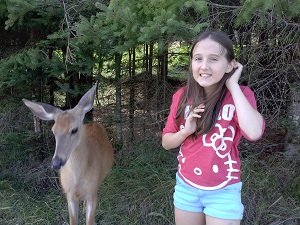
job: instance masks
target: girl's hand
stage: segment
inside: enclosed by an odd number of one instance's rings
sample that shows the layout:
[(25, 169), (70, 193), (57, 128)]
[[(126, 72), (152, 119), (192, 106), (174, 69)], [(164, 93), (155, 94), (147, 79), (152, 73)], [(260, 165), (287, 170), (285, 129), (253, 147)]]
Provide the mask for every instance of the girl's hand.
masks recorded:
[(232, 76), (227, 79), (226, 83), (226, 87), (230, 90), (231, 87), (237, 84), (238, 84), (238, 82), (240, 78), (242, 72), (243, 66), (241, 63), (237, 62), (233, 62), (234, 64), (234, 68), (236, 69), (234, 73), (233, 72)]
[(205, 111), (205, 107), (204, 104), (200, 104), (200, 105), (196, 107), (191, 111), (189, 115), (186, 119), (185, 126), (183, 130), (186, 134), (188, 136), (192, 134), (196, 131), (196, 122), (197, 118), (201, 118), (201, 115), (199, 115)]

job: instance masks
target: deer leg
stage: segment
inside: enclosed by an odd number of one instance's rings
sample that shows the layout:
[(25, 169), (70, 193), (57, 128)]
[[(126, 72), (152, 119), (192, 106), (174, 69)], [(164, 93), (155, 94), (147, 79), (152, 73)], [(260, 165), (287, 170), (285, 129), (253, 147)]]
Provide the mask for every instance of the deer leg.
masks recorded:
[(69, 215), (69, 221), (70, 221), (69, 225), (77, 225), (78, 223), (78, 219), (79, 203), (79, 199), (71, 194), (67, 194), (68, 207)]
[(86, 200), (86, 225), (96, 225), (95, 220), (96, 209), (97, 201), (97, 194), (93, 194), (93, 195), (88, 196)]

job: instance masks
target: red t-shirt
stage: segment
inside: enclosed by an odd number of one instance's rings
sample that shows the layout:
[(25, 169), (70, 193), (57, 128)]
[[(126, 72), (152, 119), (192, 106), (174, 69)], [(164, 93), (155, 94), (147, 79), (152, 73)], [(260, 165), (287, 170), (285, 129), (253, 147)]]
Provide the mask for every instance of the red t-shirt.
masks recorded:
[[(189, 137), (181, 144), (179, 153), (177, 157), (178, 161), (178, 175), (187, 183), (197, 188), (205, 190), (215, 190), (240, 181), (240, 161), (238, 147), (239, 142), (242, 136), (247, 137), (239, 127), (234, 103), (231, 95), (228, 90), (221, 106), (218, 118), (214, 127), (206, 134), (200, 135), (195, 139)], [(185, 89), (186, 88), (180, 88), (173, 96), (171, 107), (165, 128), (163, 130), (163, 135), (167, 133), (175, 133), (184, 127), (185, 119), (189, 113), (190, 105), (186, 106), (185, 113), (185, 118), (180, 119), (180, 125), (176, 125), (176, 114), (178, 107), (179, 101)], [(252, 106), (256, 109), (256, 100), (254, 94), (250, 88), (245, 86), (241, 86), (242, 91)]]

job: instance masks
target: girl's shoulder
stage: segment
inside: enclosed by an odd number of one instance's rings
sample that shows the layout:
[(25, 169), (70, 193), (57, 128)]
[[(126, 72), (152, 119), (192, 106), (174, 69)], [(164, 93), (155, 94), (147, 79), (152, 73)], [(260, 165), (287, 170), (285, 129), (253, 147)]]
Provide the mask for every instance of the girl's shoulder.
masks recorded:
[[(249, 101), (249, 99), (255, 99), (255, 95), (253, 91), (249, 86), (241, 85), (240, 86), (240, 87), (243, 93)], [(232, 96), (230, 92), (230, 91), (227, 90), (227, 92), (225, 96), (224, 101), (227, 102), (233, 101)]]
[(178, 88), (175, 92), (175, 94), (179, 94), (179, 95), (184, 93), (186, 90), (187, 89), (186, 86), (185, 86)]
[(173, 95), (173, 99), (177, 99), (181, 98), (181, 96), (185, 93), (186, 89), (186, 86), (182, 87), (181, 87), (175, 91)]
[[(250, 95), (254, 94), (253, 90), (248, 86), (242, 85), (240, 85), (240, 87), (242, 91), (245, 95)], [(230, 92), (227, 90), (227, 96), (231, 96)]]
[(250, 92), (254, 92), (252, 90), (249, 86), (241, 85), (240, 86), (240, 87), (243, 92), (243, 93)]

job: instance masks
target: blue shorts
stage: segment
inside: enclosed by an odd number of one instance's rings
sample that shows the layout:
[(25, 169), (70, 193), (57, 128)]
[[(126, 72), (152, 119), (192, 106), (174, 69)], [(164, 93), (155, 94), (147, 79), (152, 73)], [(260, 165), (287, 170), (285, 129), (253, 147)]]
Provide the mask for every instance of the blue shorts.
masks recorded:
[(214, 190), (203, 190), (193, 187), (186, 183), (176, 174), (176, 182), (175, 191), (173, 196), (174, 200), (174, 206), (179, 209), (191, 212), (201, 212), (209, 216), (222, 219), (238, 220), (242, 220), (244, 208), (243, 204), (241, 202), (241, 192), (242, 182), (230, 185), (220, 189)]

